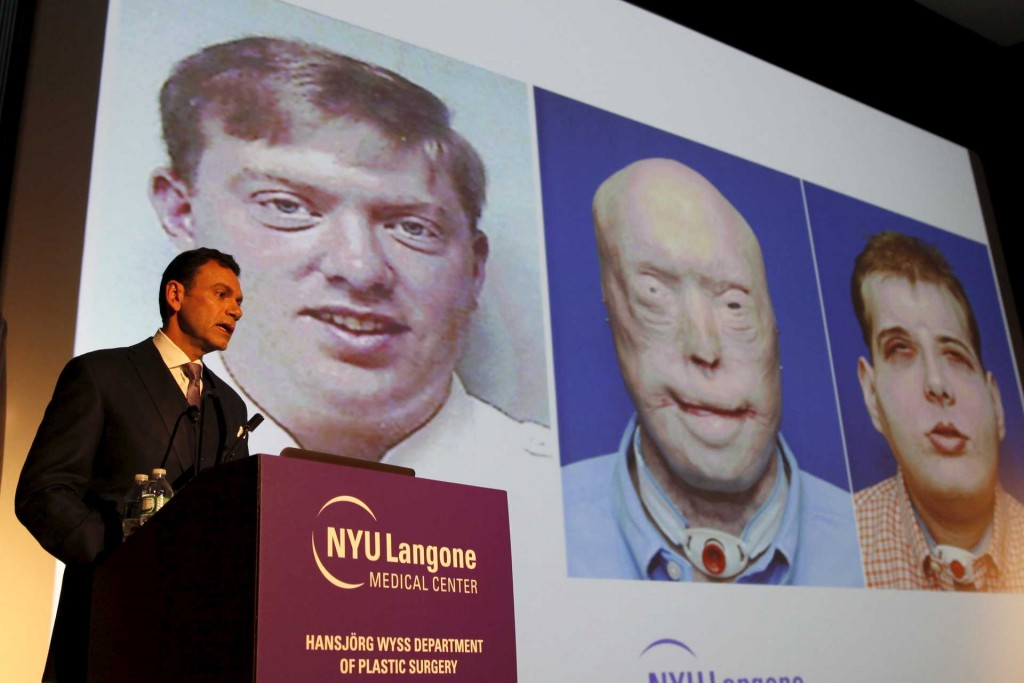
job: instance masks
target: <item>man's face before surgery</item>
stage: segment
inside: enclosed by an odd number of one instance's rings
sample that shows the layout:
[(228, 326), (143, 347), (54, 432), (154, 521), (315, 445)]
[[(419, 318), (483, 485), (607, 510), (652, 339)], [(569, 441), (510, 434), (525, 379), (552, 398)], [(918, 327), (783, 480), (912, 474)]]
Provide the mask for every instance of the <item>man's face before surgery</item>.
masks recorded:
[(959, 500), (990, 504), (996, 484), (999, 446), (1004, 434), (1003, 411), (999, 391), (992, 375), (984, 370), (970, 338), (966, 314), (947, 287), (923, 281), (913, 283), (902, 277), (873, 272), (861, 285), (870, 332), (871, 362), (862, 357), (857, 366), (867, 408), (876, 429), (885, 436), (901, 468), (911, 497), (921, 507), (947, 506)]
[(207, 117), (202, 127), (206, 144), (191, 188), (168, 172), (154, 176), (154, 200), (166, 226), (185, 248), (193, 242), (230, 250), (253, 276), (249, 288), (253, 303), (247, 311), (250, 329), (224, 356), (232, 373), (241, 386), (295, 435), (316, 430), (319, 425), (354, 420), (386, 433), (398, 423), (424, 423), (444, 400), (483, 281), (487, 239), (473, 230), (450, 179), (418, 147), (400, 148), (384, 137), (374, 125), (344, 118), (295, 125), (286, 140), (273, 145), (264, 140), (247, 141), (226, 134), (218, 119)]
[(744, 219), (710, 183), (687, 167), (668, 160), (646, 160), (633, 164), (606, 181), (595, 196), (595, 222), (601, 256), (603, 288), (622, 373), (639, 415), (645, 457), (660, 457), (675, 478), (700, 489), (728, 492), (746, 491), (764, 472), (774, 450), (781, 413), (781, 387), (777, 334), (758, 242)]

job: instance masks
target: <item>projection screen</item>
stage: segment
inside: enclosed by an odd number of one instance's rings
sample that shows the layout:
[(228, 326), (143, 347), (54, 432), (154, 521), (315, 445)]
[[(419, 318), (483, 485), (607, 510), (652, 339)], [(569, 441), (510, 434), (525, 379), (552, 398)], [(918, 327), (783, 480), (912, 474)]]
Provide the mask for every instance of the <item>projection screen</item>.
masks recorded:
[[(1024, 629), (1024, 411), (1019, 380), (968, 150), (621, 2), (276, 2), (271, 0), (109, 2), (72, 353), (126, 345), (154, 334), (160, 270), (179, 249), (212, 246), (233, 253), (241, 265), (246, 310), (230, 349), (207, 359), (269, 423), (255, 432), (249, 450), (277, 454), (284, 446), (310, 446), (289, 416), (358, 389), (331, 384), (308, 310), (326, 307), (308, 273), (350, 279), (351, 261), (329, 275), (324, 264), (354, 246), (312, 237), (331, 207), (353, 201), (354, 181), (324, 159), (343, 156), (330, 138), (315, 144), (291, 120), (272, 122), (273, 134), (201, 125), (194, 177), (173, 166), (162, 131), (159, 92), (180, 61), (229, 40), (309, 45), (382, 67), (439, 97), (451, 112), (451, 126), (476, 151), (486, 169), (486, 199), (476, 228), (487, 237), (467, 327), (447, 331), (447, 343), (459, 348), (453, 386), (462, 386), (493, 426), (482, 428), (474, 452), (447, 453), (404, 432), (384, 458), (411, 464), (421, 476), (508, 490), (512, 541), (519, 679), (731, 683), (740, 681), (1013, 680), (1024, 659), (1012, 635)], [(883, 487), (887, 513), (919, 527), (930, 517), (915, 488), (932, 471), (910, 449), (925, 441), (940, 452), (946, 489), (968, 490), (973, 476), (998, 489), (994, 520), (973, 548), (997, 558), (997, 593), (940, 592), (886, 586), (890, 563), (868, 558)], [(971, 314), (941, 279), (874, 275), (863, 332), (850, 294), (856, 259), (874, 235), (902, 235), (904, 245), (931, 245), (961, 284)], [(738, 581), (715, 574), (720, 561), (732, 568), (731, 540), (689, 557), (669, 528), (686, 527), (685, 509), (713, 504), (758, 484), (757, 520), (746, 517), (730, 535), (751, 556)], [(333, 318), (345, 335), (384, 334), (398, 320), (445, 314), (446, 296), (459, 297), (460, 282), (446, 283), (443, 272), (392, 262), (387, 295), (409, 286), (405, 312)], [(43, 407), (18, 405), (18, 374), (11, 374), (8, 428), (25, 445), (3, 463), (21, 462)], [(203, 156), (226, 138), (246, 142), (247, 175), (205, 182), (219, 171)], [(314, 128), (337, 116), (309, 99), (281, 108)], [(306, 154), (301, 179), (273, 166), (276, 152)], [(385, 222), (421, 254), (423, 223)], [(18, 365), (17, 331), (30, 323), (10, 312), (10, 364)], [(8, 264), (8, 292), (33, 281), (16, 260)], [(265, 389), (272, 381), (303, 389), (283, 391), (291, 406)], [(33, 381), (51, 387), (59, 368), (42, 368)], [(501, 445), (527, 434), (519, 452)]]

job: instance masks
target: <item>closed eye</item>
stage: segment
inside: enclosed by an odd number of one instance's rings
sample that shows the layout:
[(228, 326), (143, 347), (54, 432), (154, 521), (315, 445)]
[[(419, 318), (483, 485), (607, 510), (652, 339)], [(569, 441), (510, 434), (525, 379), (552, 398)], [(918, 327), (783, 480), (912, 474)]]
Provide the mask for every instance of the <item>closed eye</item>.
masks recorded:
[(900, 339), (891, 339), (883, 346), (883, 357), (888, 359), (895, 357), (905, 357), (912, 356), (915, 351), (914, 347), (907, 341)]
[(943, 354), (952, 363), (963, 367), (971, 371), (975, 371), (976, 365), (973, 357), (969, 354), (957, 347), (944, 348)]

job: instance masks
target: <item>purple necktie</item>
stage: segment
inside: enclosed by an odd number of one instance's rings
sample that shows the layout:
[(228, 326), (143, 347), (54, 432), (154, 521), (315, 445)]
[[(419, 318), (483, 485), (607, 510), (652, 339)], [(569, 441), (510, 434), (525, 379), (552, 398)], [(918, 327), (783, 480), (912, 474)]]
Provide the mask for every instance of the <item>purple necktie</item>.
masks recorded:
[(189, 381), (186, 391), (186, 397), (187, 401), (190, 406), (199, 406), (201, 397), (200, 380), (202, 372), (202, 365), (199, 363), (188, 363), (182, 366), (182, 370)]

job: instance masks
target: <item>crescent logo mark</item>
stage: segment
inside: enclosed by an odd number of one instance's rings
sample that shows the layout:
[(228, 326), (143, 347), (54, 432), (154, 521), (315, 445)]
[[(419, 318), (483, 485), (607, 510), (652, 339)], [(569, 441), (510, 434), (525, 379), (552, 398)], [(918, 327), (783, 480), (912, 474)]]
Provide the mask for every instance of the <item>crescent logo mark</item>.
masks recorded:
[(691, 648), (690, 648), (684, 643), (678, 640), (667, 638), (663, 638), (650, 643), (640, 654), (641, 657), (656, 646), (669, 645), (680, 648), (692, 655), (696, 657), (696, 655)]
[[(332, 575), (328, 569), (324, 566), (318, 554), (315, 541), (315, 531), (311, 535), (311, 542), (314, 559), (318, 568), (324, 577), (334, 586), (345, 589), (353, 589), (363, 586), (365, 582), (355, 583), (348, 583), (343, 581)], [(329, 507), (337, 503), (349, 503), (354, 504), (366, 511), (374, 521), (377, 521), (373, 511), (362, 501), (356, 497), (342, 495), (344, 496), (338, 496), (326, 502), (321, 508), (318, 513), (318, 517)]]

